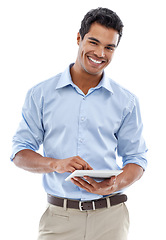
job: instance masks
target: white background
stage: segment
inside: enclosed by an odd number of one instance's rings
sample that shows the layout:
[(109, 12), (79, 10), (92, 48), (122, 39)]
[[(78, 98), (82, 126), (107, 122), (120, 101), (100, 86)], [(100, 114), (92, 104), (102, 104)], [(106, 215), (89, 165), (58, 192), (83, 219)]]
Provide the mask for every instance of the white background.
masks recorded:
[(129, 199), (127, 204), (130, 212), (131, 225), (129, 236), (129, 240), (165, 239), (165, 224), (163, 220), (166, 214), (165, 199), (165, 170), (166, 164), (165, 153), (166, 143), (165, 139), (166, 133), (166, 123), (165, 105), (166, 101), (165, 86), (166, 75), (165, 70), (166, 41), (165, 28), (166, 19), (165, 14), (165, 1), (141, 0), (137, 1), (129, 0), (76, 1), (38, 0), (6, 0), (0, 3), (0, 85), (0, 110), (1, 114), (0, 121), (1, 132), (0, 145), (1, 149), (0, 202), (1, 235), (5, 239), (31, 240), (37, 238), (38, 225), (40, 217), (46, 206), (46, 195), (42, 187), (42, 175), (34, 174), (16, 168), (10, 160), (12, 136), (15, 132), (21, 117), (21, 110), (27, 90), (36, 84), (57, 74), (65, 69), (70, 63), (75, 61), (77, 54), (76, 36), (82, 19), (88, 10), (101, 6), (111, 8), (120, 16), (125, 26), (122, 39), (112, 62), (106, 71), (109, 76), (134, 93), (139, 97), (144, 127), (144, 135), (149, 149), (148, 156), (149, 166), (142, 179), (130, 188), (127, 192)]

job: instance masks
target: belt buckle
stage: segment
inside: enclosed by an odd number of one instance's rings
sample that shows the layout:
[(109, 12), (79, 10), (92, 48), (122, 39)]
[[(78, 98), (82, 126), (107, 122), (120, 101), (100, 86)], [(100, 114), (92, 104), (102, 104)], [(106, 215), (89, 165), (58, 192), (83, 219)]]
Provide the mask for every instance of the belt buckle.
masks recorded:
[[(83, 204), (84, 202), (79, 201), (79, 207), (80, 211), (88, 211), (85, 209), (83, 209)], [(95, 202), (94, 201), (90, 201), (92, 202), (92, 209), (90, 210), (96, 210), (95, 206)]]

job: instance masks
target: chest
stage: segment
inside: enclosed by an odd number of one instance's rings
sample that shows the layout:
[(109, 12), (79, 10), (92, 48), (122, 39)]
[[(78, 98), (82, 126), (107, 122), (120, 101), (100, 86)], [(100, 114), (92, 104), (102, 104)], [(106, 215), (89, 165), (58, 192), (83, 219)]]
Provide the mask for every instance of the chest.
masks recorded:
[(119, 129), (121, 123), (123, 111), (123, 107), (118, 103), (110, 93), (105, 93), (101, 91), (95, 91), (87, 96), (79, 94), (73, 89), (72, 91), (70, 87), (65, 89), (57, 91), (55, 95), (53, 96), (47, 102), (47, 97), (45, 97), (43, 111), (43, 124), (45, 133), (52, 131), (61, 131), (65, 129), (79, 129), (77, 128), (82, 127), (90, 131), (99, 131), (103, 132), (107, 131), (114, 133)]

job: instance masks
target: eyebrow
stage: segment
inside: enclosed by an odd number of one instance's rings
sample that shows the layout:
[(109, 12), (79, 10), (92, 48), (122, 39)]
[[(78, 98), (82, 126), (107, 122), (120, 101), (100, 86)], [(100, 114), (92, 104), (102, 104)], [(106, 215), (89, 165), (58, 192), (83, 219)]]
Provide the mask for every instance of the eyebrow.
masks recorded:
[[(99, 43), (101, 43), (99, 40), (93, 37), (89, 37), (88, 39), (95, 41)], [(116, 45), (114, 44), (108, 44), (107, 46), (116, 48)]]

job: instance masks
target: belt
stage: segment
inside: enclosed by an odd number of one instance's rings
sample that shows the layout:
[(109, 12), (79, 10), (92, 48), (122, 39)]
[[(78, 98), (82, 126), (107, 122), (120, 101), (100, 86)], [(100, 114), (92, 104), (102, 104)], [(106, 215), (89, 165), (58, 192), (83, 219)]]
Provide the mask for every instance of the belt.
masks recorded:
[(94, 210), (102, 208), (107, 208), (107, 207), (116, 205), (127, 201), (127, 196), (124, 194), (118, 194), (104, 198), (98, 199), (99, 200), (86, 201), (82, 202), (82, 201), (67, 199), (56, 197), (49, 194), (47, 196), (48, 203), (49, 203), (56, 206), (67, 208), (77, 209), (81, 211)]

